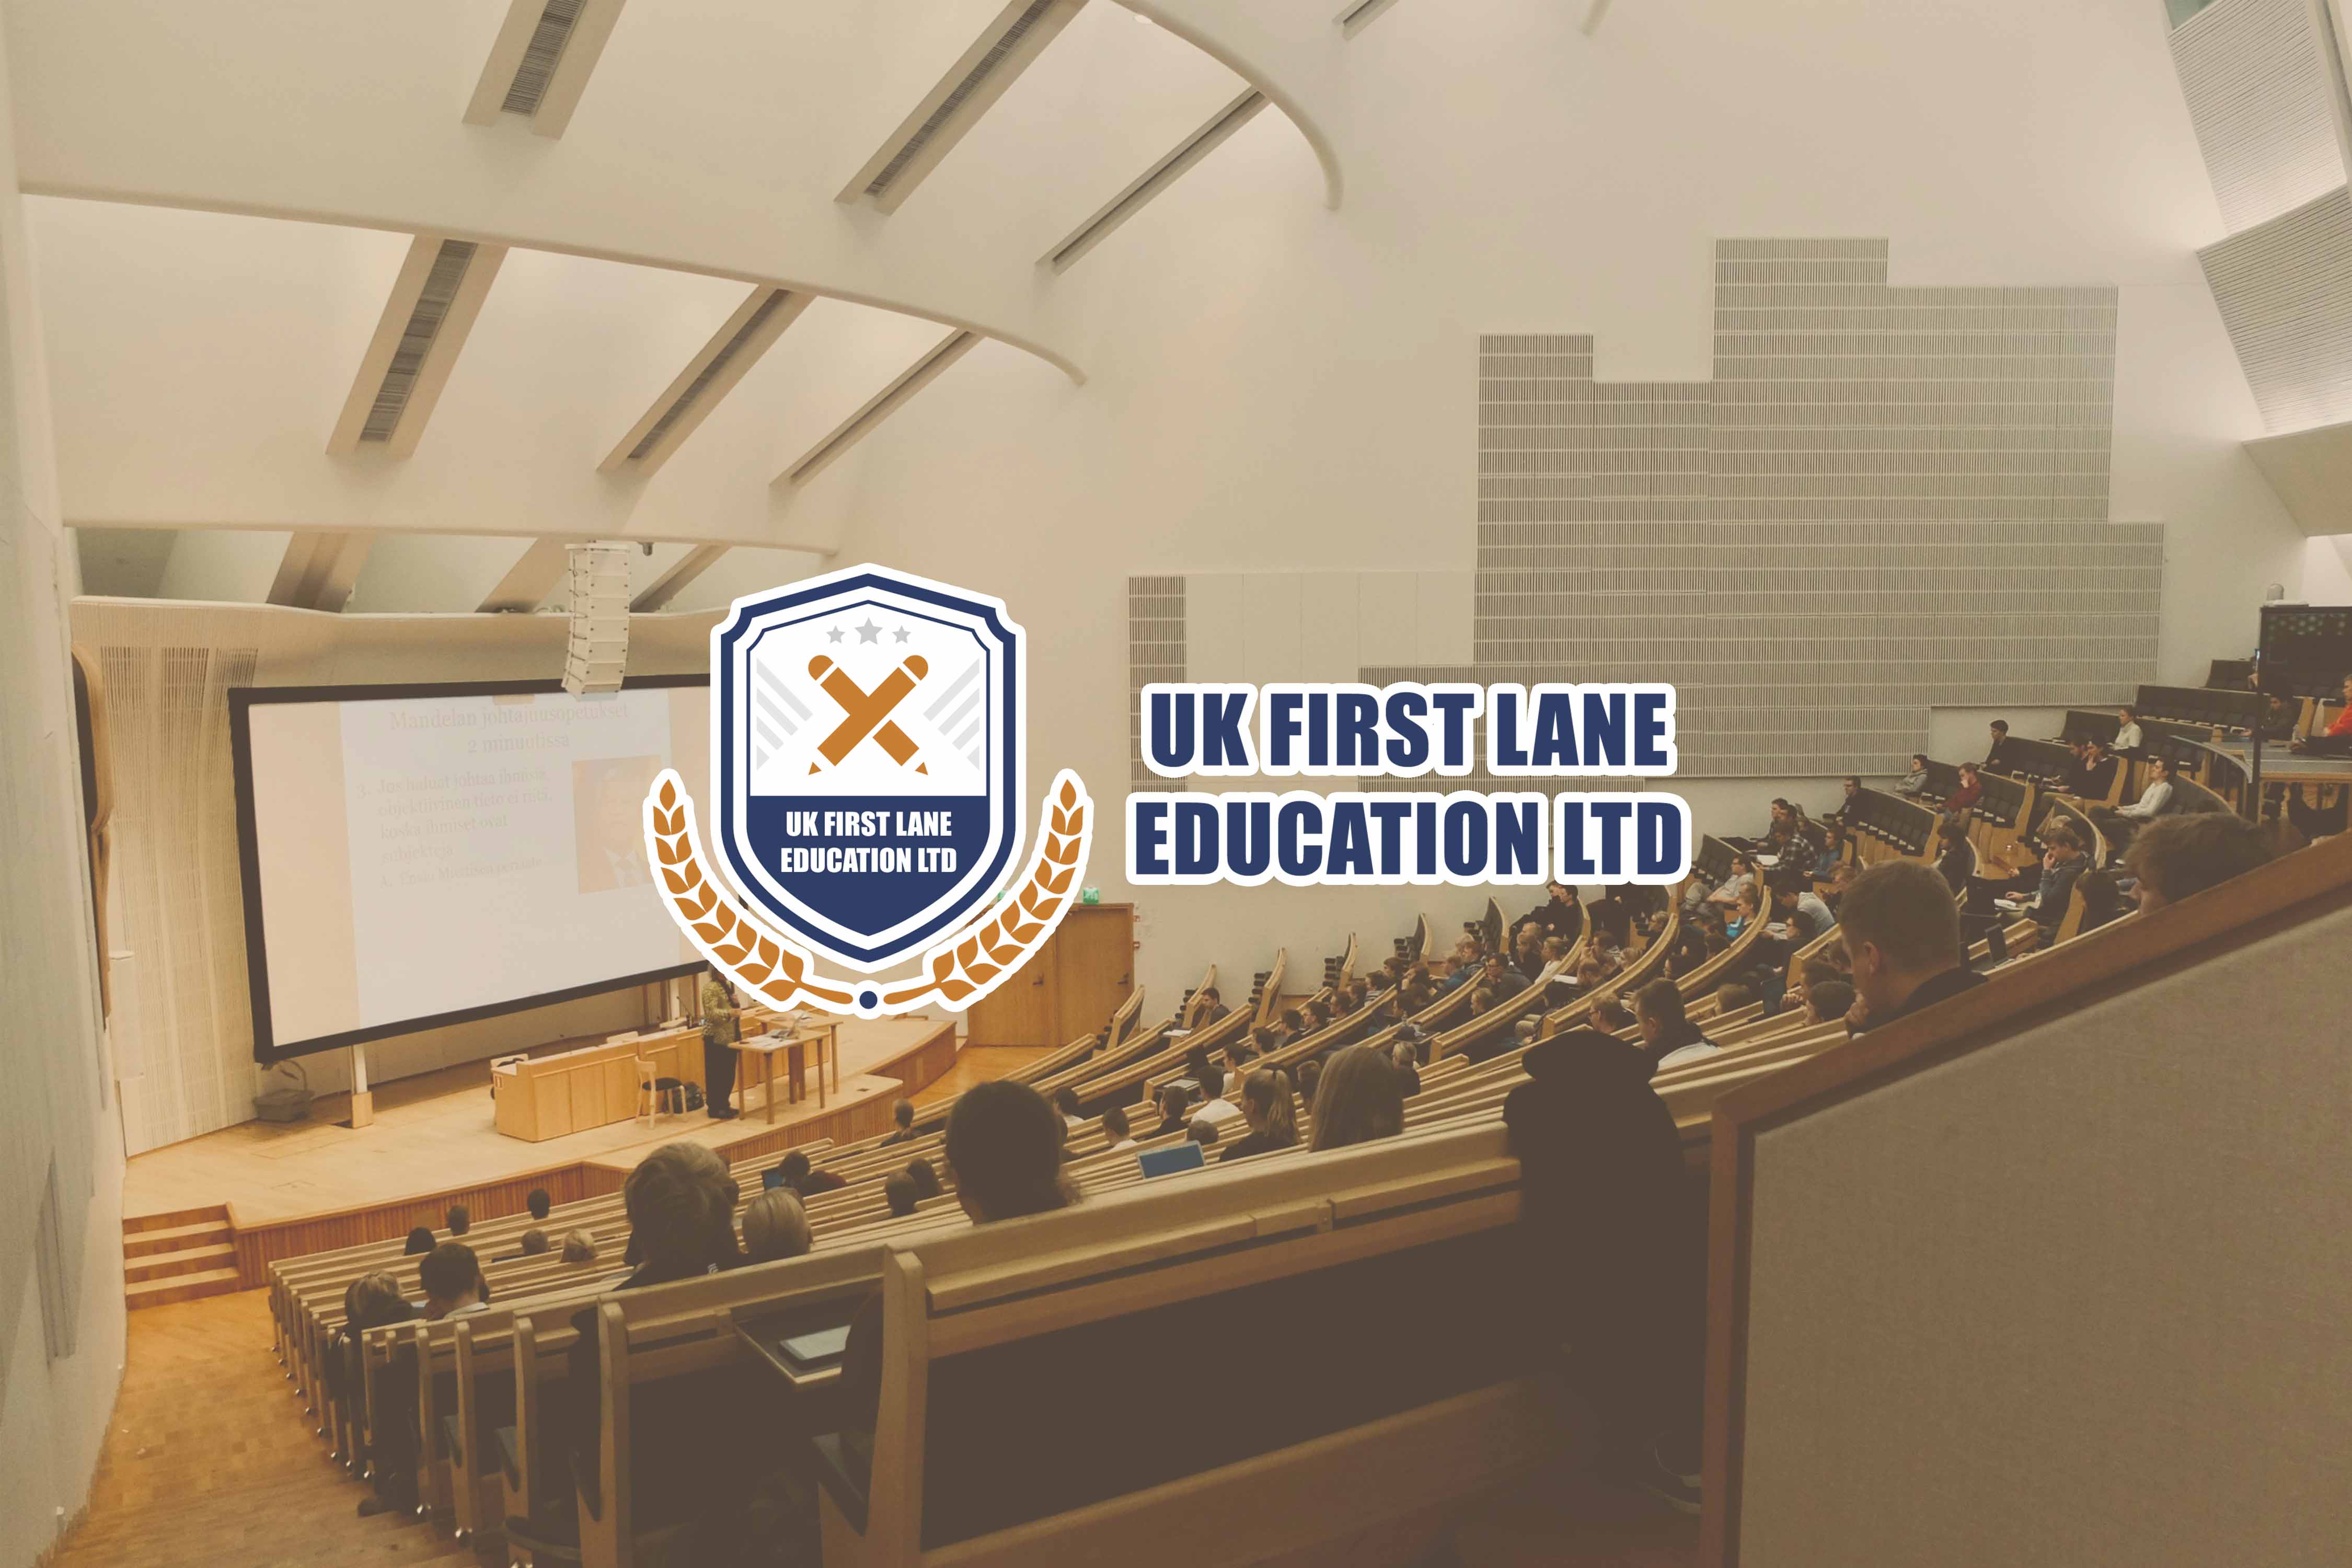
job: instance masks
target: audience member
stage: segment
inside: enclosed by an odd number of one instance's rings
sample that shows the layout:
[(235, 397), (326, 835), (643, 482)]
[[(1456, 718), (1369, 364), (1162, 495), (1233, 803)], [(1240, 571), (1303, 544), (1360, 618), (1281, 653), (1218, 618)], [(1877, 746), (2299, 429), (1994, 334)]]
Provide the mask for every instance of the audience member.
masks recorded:
[(1066, 1085), (1057, 1089), (1054, 1097), (1054, 1105), (1061, 1113), (1068, 1130), (1074, 1131), (1084, 1129), (1084, 1118), (1080, 1102), (1074, 1088)]
[(1599, 1419), (1601, 1468), (1686, 1511), (1696, 1512), (1706, 1302), (1704, 1211), (1692, 1198), (1674, 1116), (1650, 1086), (1651, 1061), (1619, 1040), (1590, 1030), (1574, 1030), (1536, 1045), (1521, 1058), (1529, 1080), (1512, 1090), (1503, 1107), (1512, 1151), (1519, 1158), (1528, 1280), (1518, 1310), (1536, 1317), (1535, 1338), (1545, 1346), (1566, 1346), (1568, 1384)]
[(1402, 1083), (1403, 1097), (1409, 1099), (1421, 1093), (1422, 1084), (1415, 1043), (1400, 1037), (1394, 1042), (1391, 1056)]
[(2104, 801), (2113, 793), (2121, 763), (2111, 752), (2105, 742), (2095, 738), (2085, 740), (2081, 774), (2080, 798), (2091, 802)]
[(1943, 804), (1942, 811), (1947, 815), (1957, 815), (1968, 819), (1983, 795), (1979, 769), (1973, 763), (1964, 763), (1958, 765), (1958, 785)]
[(1277, 1069), (1261, 1068), (1252, 1073), (1241, 1087), (1241, 1110), (1250, 1131), (1219, 1153), (1220, 1163), (1296, 1145), (1298, 1141), (1296, 1101), (1288, 1079)]
[(2006, 721), (1996, 719), (1990, 723), (1990, 742), (1983, 767), (1999, 772), (2008, 771), (2003, 766), (2002, 753), (2009, 739), (2010, 728)]
[(1928, 760), (1922, 752), (1912, 755), (1909, 771), (1895, 784), (1895, 793), (1907, 798), (1915, 798), (1926, 794), (1928, 782)]
[(2175, 766), (2169, 759), (2158, 754), (2148, 759), (2147, 781), (2136, 803), (2115, 808), (2091, 807), (2091, 816), (2114, 847), (2126, 847), (2141, 826), (2179, 810), (2180, 795), (2175, 786)]
[(1835, 925), (1835, 915), (1830, 905), (1809, 886), (1799, 888), (1794, 896), (1793, 902), (1796, 912), (1803, 917), (1810, 924), (1809, 937), (1817, 937)]
[(598, 1249), (593, 1234), (584, 1228), (576, 1228), (564, 1235), (560, 1256), (565, 1264), (575, 1266), (592, 1264), (597, 1260)]
[(423, 1317), (436, 1321), (454, 1314), (480, 1310), (488, 1304), (488, 1291), (475, 1251), (464, 1243), (453, 1241), (439, 1244), (419, 1265), (419, 1283), (425, 1295)]
[(1759, 999), (1755, 991), (1746, 984), (1736, 982), (1726, 982), (1717, 987), (1715, 994), (1717, 1006), (1716, 1016), (1721, 1019), (1755, 1005)]
[(1967, 890), (1977, 866), (1977, 858), (1969, 839), (1969, 819), (1963, 814), (1947, 811), (1937, 818), (1937, 854), (1936, 868), (1956, 898)]
[(916, 1185), (919, 1198), (925, 1201), (941, 1195), (943, 1187), (933, 1163), (927, 1158), (919, 1157), (909, 1162), (904, 1172)]
[(781, 1173), (784, 1184), (803, 1199), (846, 1187), (847, 1182), (836, 1173), (814, 1170), (807, 1154), (795, 1150), (787, 1152), (776, 1168)]
[(526, 1195), (526, 1207), (534, 1220), (543, 1222), (549, 1218), (551, 1211), (551, 1197), (544, 1188), (534, 1188)]
[(1572, 942), (1581, 931), (1584, 921), (1583, 910), (1573, 889), (1566, 884), (1556, 881), (1548, 884), (1549, 897), (1547, 902), (1534, 910), (1526, 919), (1540, 925), (1546, 936), (1562, 938)]
[(1195, 1028), (1204, 1027), (1228, 1017), (1231, 1010), (1222, 1003), (1221, 994), (1215, 986), (1202, 987), (1195, 996), (1195, 1010), (1192, 1026)]
[(1318, 1152), (1395, 1136), (1402, 1131), (1403, 1098), (1402, 1079), (1388, 1057), (1362, 1045), (1350, 1045), (1334, 1053), (1321, 1076), (1312, 1112), (1310, 1148)]
[(740, 1222), (743, 1259), (751, 1264), (800, 1257), (809, 1252), (812, 1243), (811, 1227), (799, 1197), (782, 1187), (763, 1190), (744, 1202)]
[(1136, 1147), (1137, 1141), (1131, 1134), (1131, 1124), (1124, 1108), (1115, 1105), (1106, 1108), (1098, 1119), (1106, 1135), (1107, 1152), (1115, 1152)]
[(1213, 1145), (1220, 1140), (1216, 1123), (1204, 1117), (1196, 1116), (1187, 1124), (1186, 1136), (1190, 1142), (1205, 1147)]
[(1181, 1083), (1172, 1081), (1162, 1086), (1157, 1098), (1162, 1119), (1150, 1136), (1155, 1138), (1184, 1131), (1189, 1122), (1190, 1093)]
[(1223, 1070), (1212, 1063), (1201, 1077), (1200, 1081), (1204, 1099), (1200, 1104), (1192, 1108), (1192, 1118), (1196, 1121), (1206, 1121), (1214, 1126), (1243, 1117), (1242, 1110), (1223, 1098), (1225, 1077)]
[(348, 1286), (344, 1300), (346, 1320), (325, 1360), (324, 1370), (331, 1391), (355, 1413), (355, 1430), (366, 1436), (372, 1491), (356, 1505), (359, 1518), (389, 1511), (406, 1511), (415, 1507), (417, 1439), (415, 1402), (390, 1401), (383, 1411), (369, 1412), (366, 1382), (360, 1365), (359, 1340), (367, 1329), (415, 1320), (420, 1310), (402, 1295), (397, 1279), (390, 1273), (379, 1271), (363, 1275)]
[(1958, 908), (1948, 885), (1930, 868), (1915, 860), (1896, 859), (1875, 864), (1856, 879), (1841, 909), (1842, 941), (1851, 962), (1850, 978), (1856, 993), (1854, 1028), (1879, 1027), (1983, 983), (1983, 977), (1967, 970)]
[(1839, 806), (1825, 815), (1825, 820), (1841, 825), (1845, 823), (1849, 814), (1857, 808), (1863, 785), (1860, 776), (1847, 775), (1843, 779), (1843, 793)]
[(1633, 1015), (1643, 1045), (1643, 1052), (1654, 1073), (1716, 1054), (1721, 1049), (1688, 1021), (1678, 985), (1673, 980), (1660, 979), (1644, 985), (1634, 996)]
[(890, 1212), (895, 1217), (904, 1217), (916, 1213), (919, 1200), (913, 1180), (902, 1172), (888, 1176), (884, 1183), (884, 1194)]
[(543, 1255), (551, 1250), (550, 1239), (544, 1230), (534, 1226), (525, 1231), (520, 1240), (521, 1257)]
[(2137, 835), (2125, 857), (2125, 868), (2137, 881), (2137, 900), (2142, 913), (2157, 910), (2202, 892), (2273, 859), (2278, 852), (2271, 830), (2230, 813), (2173, 814), (2151, 822)]
[(2135, 753), (2143, 747), (2143, 737), (2136, 710), (2126, 705), (2118, 710), (2118, 727), (2111, 747), (2117, 753)]
[(2031, 913), (2045, 942), (2054, 938), (2066, 915), (2068, 902), (2077, 879), (2088, 867), (2080, 840), (2072, 828), (2061, 821), (2046, 825), (2042, 836), (2044, 849), (2040, 879), (2032, 899), (2013, 900), (2013, 907)]
[(453, 1238), (465, 1236), (470, 1230), (470, 1211), (462, 1204), (450, 1205), (446, 1212), (445, 1219), (446, 1228)]
[(430, 1228), (425, 1226), (416, 1226), (407, 1234), (403, 1255), (410, 1257), (417, 1257), (431, 1253), (436, 1244), (434, 1234)]
[(1852, 1010), (1855, 994), (1851, 984), (1843, 980), (1831, 979), (1808, 986), (1805, 1003), (1805, 1016), (1808, 1022), (1822, 1024), (1843, 1021)]
[(1297, 1083), (1300, 1098), (1310, 1107), (1315, 1103), (1323, 1070), (1323, 1064), (1319, 1059), (1310, 1058), (1299, 1065)]
[(894, 1131), (880, 1141), (884, 1146), (893, 1145), (912, 1141), (915, 1136), (913, 1129), (915, 1108), (911, 1100), (901, 1098), (895, 1102), (892, 1109)]

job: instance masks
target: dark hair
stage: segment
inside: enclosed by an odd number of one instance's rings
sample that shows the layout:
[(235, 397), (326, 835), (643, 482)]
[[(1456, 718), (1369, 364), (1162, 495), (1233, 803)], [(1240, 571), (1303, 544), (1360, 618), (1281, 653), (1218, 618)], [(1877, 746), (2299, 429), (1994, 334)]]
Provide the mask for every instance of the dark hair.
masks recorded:
[(1184, 1059), (1188, 1074), (1197, 1079), (1204, 1076), (1212, 1064), (1205, 1045), (1195, 1043), (1188, 1047)]
[(1808, 987), (1808, 1005), (1822, 1022), (1830, 1022), (1844, 1017), (1851, 1010), (1855, 997), (1851, 983), (1842, 979), (1831, 979), (1810, 984)]
[(2006, 734), (2011, 727), (2005, 720), (1996, 719), (1990, 721), (1990, 728)]
[(776, 1168), (787, 1183), (795, 1186), (811, 1174), (812, 1163), (804, 1152), (795, 1150), (787, 1152)]
[(919, 1198), (916, 1185), (910, 1177), (902, 1173), (891, 1175), (884, 1182), (884, 1194), (891, 1214), (897, 1216), (909, 1215), (915, 1213)]
[(682, 1142), (658, 1147), (629, 1173), (624, 1186), (624, 1208), (632, 1226), (627, 1253), (635, 1264), (653, 1265), (687, 1273), (698, 1272), (739, 1256), (732, 1220), (740, 1189), (722, 1159), (703, 1144)]
[(1162, 1085), (1158, 1093), (1157, 1101), (1161, 1108), (1163, 1116), (1173, 1117), (1180, 1116), (1189, 1104), (1189, 1093), (1178, 1083), (1172, 1080)]
[(1862, 779), (1856, 775), (1846, 775), (1843, 780), (1844, 784), (1859, 789), (1862, 785)]
[(1127, 1140), (1131, 1134), (1131, 1124), (1125, 1110), (1117, 1104), (1105, 1108), (1099, 1119), (1105, 1131), (1114, 1142)]
[(1759, 999), (1751, 986), (1735, 982), (1727, 982), (1717, 987), (1716, 994), (1718, 1014), (1728, 1014), (1754, 1005)]
[(446, 1212), (446, 1227), (453, 1237), (465, 1235), (470, 1229), (470, 1212), (465, 1205), (459, 1204), (450, 1205)]
[(551, 1199), (544, 1188), (535, 1188), (526, 1196), (527, 1208), (534, 1219), (543, 1220), (549, 1217), (551, 1208)]
[(943, 1152), (957, 1178), (960, 1195), (976, 1216), (986, 1221), (1003, 1220), (1062, 1208), (1073, 1201), (1060, 1176), (1066, 1130), (1054, 1108), (1033, 1087), (1000, 1079), (980, 1084), (959, 1096), (947, 1124)]
[(1680, 1028), (1687, 1023), (1681, 993), (1675, 981), (1661, 978), (1644, 985), (1634, 996), (1635, 1014), (1673, 1028)]
[(2172, 759), (2160, 752), (2149, 754), (2147, 761), (2152, 768), (2160, 769), (2168, 778), (2175, 776), (2177, 773), (2177, 766)]
[(934, 1166), (929, 1159), (919, 1157), (910, 1161), (904, 1173), (914, 1184), (919, 1195), (926, 1199), (939, 1195), (944, 1191)]
[(434, 1234), (429, 1227), (420, 1226), (411, 1230), (408, 1234), (404, 1247), (404, 1256), (420, 1256), (430, 1253), (436, 1246)]
[(462, 1243), (452, 1241), (441, 1243), (419, 1264), (419, 1281), (429, 1297), (448, 1300), (479, 1287), (481, 1279), (478, 1258), (471, 1247)]
[(1298, 1066), (1297, 1081), (1300, 1093), (1311, 1108), (1317, 1095), (1323, 1068), (1320, 1059), (1310, 1058)]
[(1397, 1135), (1402, 1129), (1405, 1079), (1386, 1055), (1360, 1045), (1349, 1045), (1334, 1053), (1318, 1085), (1312, 1121), (1310, 1149), (1321, 1151)]
[(1928, 759), (1925, 753), (1912, 753), (1912, 762), (1923, 767), (1927, 764)]
[(2171, 903), (2206, 890), (2274, 858), (2277, 851), (2268, 830), (2231, 813), (2216, 812), (2161, 816), (2140, 826), (2125, 856), (2126, 869), (2136, 879), (2151, 886), (2162, 900)]
[(894, 1103), (892, 1114), (894, 1122), (901, 1129), (910, 1129), (914, 1121), (915, 1109), (910, 1100), (901, 1099)]
[(1860, 875), (1843, 895), (1839, 913), (1848, 952), (1864, 942), (1874, 944), (1900, 970), (1934, 974), (1960, 965), (1964, 952), (1958, 910), (1950, 887), (1934, 868), (1916, 860), (1895, 859), (1878, 862)]
[(1212, 1063), (1204, 1067), (1199, 1077), (1203, 1092), (1208, 1098), (1214, 1099), (1222, 1094), (1224, 1083), (1224, 1074), (1222, 1068)]
[(543, 1229), (533, 1227), (525, 1231), (520, 1238), (520, 1251), (525, 1256), (535, 1256), (550, 1251), (550, 1240)]
[(1054, 1102), (1055, 1108), (1066, 1118), (1076, 1118), (1082, 1115), (1080, 1101), (1072, 1087), (1065, 1086), (1055, 1092)]

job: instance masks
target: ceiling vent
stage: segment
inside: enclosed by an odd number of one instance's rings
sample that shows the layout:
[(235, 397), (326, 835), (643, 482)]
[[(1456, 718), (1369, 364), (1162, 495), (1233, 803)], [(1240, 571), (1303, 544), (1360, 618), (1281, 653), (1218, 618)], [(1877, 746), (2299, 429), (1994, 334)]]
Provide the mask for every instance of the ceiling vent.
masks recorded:
[(467, 124), (493, 125), (504, 115), (527, 119), (535, 133), (551, 137), (562, 135), (625, 0), (512, 0), (463, 118)]
[(1013, 0), (844, 188), (836, 199), (845, 203), (867, 200), (884, 213), (893, 212), (1079, 11), (1086, 0)]
[(372, 448), (404, 458), (413, 451), (505, 255), (505, 247), (426, 235), (416, 237), (397, 278), (327, 449), (337, 455)]
[(1257, 114), (1268, 101), (1263, 93), (1252, 88), (1237, 97), (1040, 259), (1042, 264), (1063, 272)]
[(776, 487), (795, 487), (804, 483), (867, 435), (894, 412), (979, 342), (980, 333), (961, 329), (949, 335), (772, 482)]
[(814, 296), (777, 288), (756, 287), (599, 466), (600, 473), (648, 475), (656, 470), (803, 310)]

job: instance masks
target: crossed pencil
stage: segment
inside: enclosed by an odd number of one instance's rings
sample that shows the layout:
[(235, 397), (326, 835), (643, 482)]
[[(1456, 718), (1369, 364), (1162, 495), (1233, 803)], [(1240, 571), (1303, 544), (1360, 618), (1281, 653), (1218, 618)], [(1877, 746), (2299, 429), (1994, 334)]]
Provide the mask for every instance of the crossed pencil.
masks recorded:
[[(819, 760), (811, 762), (809, 772), (814, 773), (839, 763), (869, 734), (901, 766), (915, 762), (919, 749), (889, 717), (928, 673), (928, 663), (921, 656), (910, 654), (870, 692), (864, 690), (827, 656), (820, 654), (810, 660), (808, 673), (843, 710), (845, 716), (818, 746)], [(915, 763), (917, 773), (928, 773), (927, 764)]]

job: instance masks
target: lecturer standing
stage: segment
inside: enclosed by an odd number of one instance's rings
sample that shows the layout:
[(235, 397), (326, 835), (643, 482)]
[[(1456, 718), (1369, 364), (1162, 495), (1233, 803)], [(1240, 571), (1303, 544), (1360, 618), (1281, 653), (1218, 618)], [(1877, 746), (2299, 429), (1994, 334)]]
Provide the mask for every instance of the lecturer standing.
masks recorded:
[(713, 1120), (733, 1120), (739, 1113), (730, 1103), (736, 1068), (736, 1045), (740, 1037), (739, 1005), (731, 985), (714, 969), (706, 969), (700, 989), (707, 1114)]

